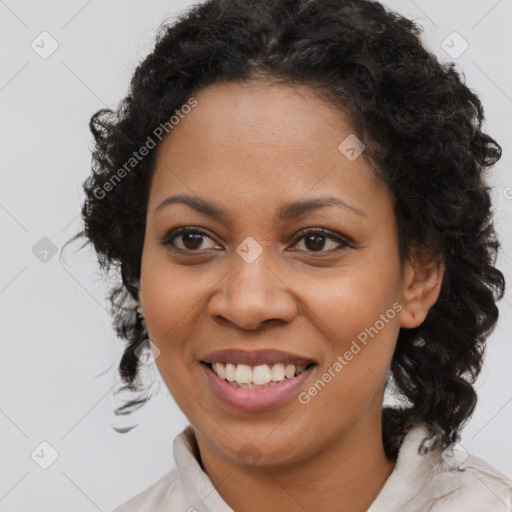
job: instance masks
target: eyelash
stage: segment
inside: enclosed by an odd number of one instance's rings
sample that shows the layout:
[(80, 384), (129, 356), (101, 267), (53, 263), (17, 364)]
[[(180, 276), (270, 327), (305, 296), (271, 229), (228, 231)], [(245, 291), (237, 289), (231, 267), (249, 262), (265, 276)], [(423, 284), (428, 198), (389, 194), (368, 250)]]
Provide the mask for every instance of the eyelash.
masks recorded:
[[(344, 249), (348, 247), (352, 248), (354, 247), (349, 241), (332, 231), (322, 228), (309, 228), (299, 232), (297, 237), (294, 241), (294, 245), (309, 235), (323, 235), (327, 241), (328, 238), (339, 243), (339, 247), (333, 250), (326, 251), (322, 250), (318, 251), (304, 251), (311, 254), (320, 254), (324, 253), (331, 254)], [(177, 248), (173, 245), (173, 241), (181, 235), (189, 233), (202, 235), (213, 240), (209, 234), (203, 230), (198, 228), (182, 227), (171, 231), (161, 240), (161, 245), (169, 247), (172, 251), (182, 253), (200, 253), (200, 250), (193, 250)]]

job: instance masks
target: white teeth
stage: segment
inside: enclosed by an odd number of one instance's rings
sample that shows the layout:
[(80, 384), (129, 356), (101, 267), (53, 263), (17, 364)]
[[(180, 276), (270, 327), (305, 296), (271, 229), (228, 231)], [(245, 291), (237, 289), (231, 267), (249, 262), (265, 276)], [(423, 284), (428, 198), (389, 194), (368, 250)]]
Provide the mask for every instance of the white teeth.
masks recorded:
[[(225, 367), (225, 378), (229, 381), (235, 381), (235, 372), (236, 368), (234, 364), (228, 363)], [(217, 364), (221, 364), (223, 363), (219, 363)]]
[(244, 364), (238, 364), (214, 362), (212, 366), (213, 371), (222, 379), (226, 380), (236, 387), (242, 387), (250, 389), (264, 387), (270, 387), (286, 378), (290, 379), (302, 373), (305, 369), (305, 365), (286, 365), (279, 363), (271, 365), (264, 364), (252, 367)]
[(295, 376), (295, 372), (296, 368), (295, 365), (287, 365), (285, 368), (285, 376), (288, 378), (292, 378)]
[(225, 379), (226, 377), (226, 370), (225, 366), (221, 363), (214, 363), (213, 368), (214, 366), (214, 370), (221, 379)]
[(235, 381), (241, 384), (248, 384), (253, 382), (253, 372), (251, 367), (247, 365), (241, 364), (236, 365), (235, 377)]
[(272, 367), (271, 371), (272, 381), (280, 381), (284, 379), (285, 377), (285, 369), (284, 365), (279, 363), (280, 364), (274, 364)]
[(272, 376), (270, 368), (268, 365), (258, 365), (253, 368), (253, 384), (260, 385), (267, 384), (272, 381)]

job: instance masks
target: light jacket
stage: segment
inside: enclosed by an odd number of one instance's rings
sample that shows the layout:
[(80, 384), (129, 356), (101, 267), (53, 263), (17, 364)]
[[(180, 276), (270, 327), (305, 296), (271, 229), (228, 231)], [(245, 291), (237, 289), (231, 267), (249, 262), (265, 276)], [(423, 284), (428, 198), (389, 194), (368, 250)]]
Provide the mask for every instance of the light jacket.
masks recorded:
[[(419, 425), (409, 431), (403, 440), (394, 469), (367, 512), (512, 512), (512, 481), (484, 461), (465, 452), (460, 445), (455, 445), (455, 449), (428, 451), (422, 455), (419, 451), (420, 444), (429, 435), (425, 425)], [(152, 485), (117, 508), (112, 512), (234, 512), (219, 495), (208, 476), (201, 468), (193, 453), (194, 433), (190, 424), (174, 439), (173, 450), (176, 467), (164, 475)]]

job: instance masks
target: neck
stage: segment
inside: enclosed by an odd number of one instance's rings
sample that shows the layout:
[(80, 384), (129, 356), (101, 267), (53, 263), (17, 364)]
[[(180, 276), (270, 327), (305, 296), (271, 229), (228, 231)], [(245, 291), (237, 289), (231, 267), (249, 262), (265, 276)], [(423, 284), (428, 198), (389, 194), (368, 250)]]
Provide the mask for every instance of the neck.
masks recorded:
[(353, 512), (365, 512), (375, 499), (394, 468), (394, 461), (386, 458), (382, 441), (380, 416), (378, 421), (366, 425), (363, 418), (342, 435), (326, 445), (311, 457), (282, 465), (262, 468), (257, 466), (251, 467), (243, 466), (220, 456), (211, 449), (207, 441), (198, 436), (197, 440), (201, 456), (203, 467), (225, 502), (236, 512), (281, 512), (285, 510), (292, 512), (316, 511), (331, 512), (346, 510)]

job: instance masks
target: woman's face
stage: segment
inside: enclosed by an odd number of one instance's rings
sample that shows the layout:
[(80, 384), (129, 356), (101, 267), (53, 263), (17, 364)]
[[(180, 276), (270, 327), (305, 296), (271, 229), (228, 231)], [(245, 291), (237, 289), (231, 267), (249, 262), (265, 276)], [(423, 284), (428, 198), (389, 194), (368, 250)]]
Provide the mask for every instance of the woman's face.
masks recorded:
[[(141, 270), (140, 297), (150, 338), (160, 352), (155, 362), (169, 390), (202, 441), (211, 450), (232, 461), (273, 465), (308, 457), (340, 439), (352, 439), (356, 450), (358, 436), (380, 435), (380, 417), (385, 381), (400, 327), (412, 322), (405, 298), (410, 284), (399, 263), (397, 228), (392, 196), (361, 156), (351, 127), (345, 115), (319, 100), (305, 87), (217, 84), (195, 95), (197, 104), (161, 142), (150, 192)], [(210, 214), (179, 201), (165, 201), (176, 195), (213, 204), (224, 215)], [(328, 198), (339, 202), (310, 209), (283, 205)], [(270, 377), (274, 385), (249, 389), (247, 382), (268, 382)], [(221, 378), (224, 370), (230, 379), (237, 378), (242, 388)], [(216, 375), (205, 363), (221, 363)], [(298, 377), (293, 377), (296, 366), (307, 367)], [(190, 230), (173, 237), (179, 227)]]

